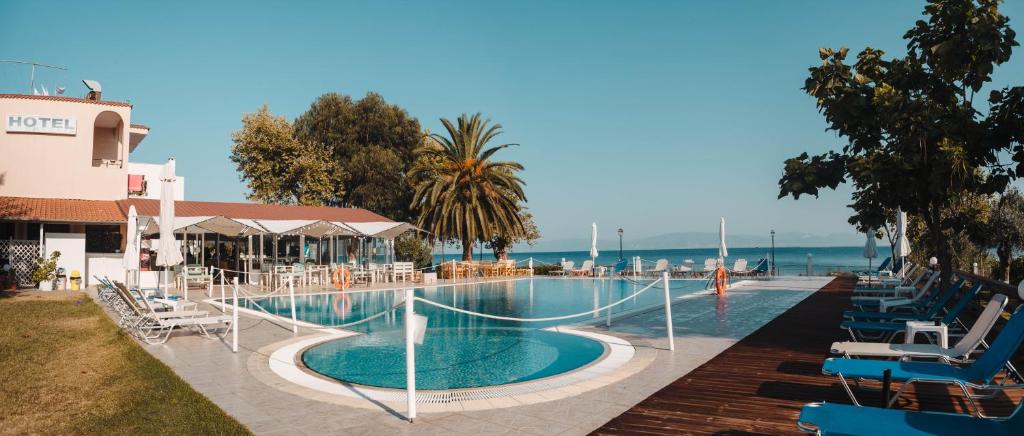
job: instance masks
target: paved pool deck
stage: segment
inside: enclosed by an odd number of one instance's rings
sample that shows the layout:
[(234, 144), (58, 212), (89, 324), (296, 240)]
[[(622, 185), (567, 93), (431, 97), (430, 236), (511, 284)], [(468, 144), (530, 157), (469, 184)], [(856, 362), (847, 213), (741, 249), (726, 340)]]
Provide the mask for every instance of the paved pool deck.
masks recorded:
[(664, 311), (661, 307), (615, 320), (609, 329), (602, 325), (576, 326), (579, 330), (612, 336), (631, 342), (634, 356), (621, 370), (568, 396), (539, 393), (487, 400), (492, 408), (475, 402), (473, 408), (459, 404), (422, 404), (415, 423), (406, 422), (404, 404), (335, 398), (299, 388), (267, 371), (268, 348), (324, 333), (317, 329), (301, 328), (296, 336), (287, 324), (247, 315), (239, 317), (240, 351), (232, 354), (229, 344), (186, 333), (176, 333), (166, 344), (142, 346), (173, 369), (193, 387), (258, 434), (313, 434), (336, 433), (359, 435), (392, 434), (494, 434), (567, 435), (588, 434), (711, 359), (832, 281), (828, 277), (816, 278), (781, 278), (771, 281), (748, 282), (731, 289), (725, 299), (711, 295), (693, 296), (673, 302), (674, 353), (667, 350)]

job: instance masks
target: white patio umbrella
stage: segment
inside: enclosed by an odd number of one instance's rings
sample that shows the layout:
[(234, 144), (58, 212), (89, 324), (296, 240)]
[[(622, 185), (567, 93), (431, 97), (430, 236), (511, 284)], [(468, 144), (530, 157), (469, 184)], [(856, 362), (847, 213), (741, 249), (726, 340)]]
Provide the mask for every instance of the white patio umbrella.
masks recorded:
[(870, 229), (866, 234), (866, 241), (863, 252), (863, 257), (867, 258), (869, 263), (868, 274), (868, 278), (869, 286), (871, 281), (872, 259), (878, 256), (877, 246), (874, 229)]
[(592, 222), (592, 238), (591, 242), (590, 255), (592, 259), (592, 265), (596, 261), (596, 257), (598, 257), (597, 242), (597, 227), (596, 222)]
[(129, 209), (126, 226), (126, 245), (123, 258), (123, 266), (127, 273), (126, 280), (130, 285), (137, 284), (133, 281), (134, 276), (133, 272), (139, 270), (139, 254), (140, 256), (139, 235), (138, 216), (136, 208), (132, 205)]
[[(160, 226), (159, 233), (158, 251), (155, 265), (165, 267), (164, 278), (164, 297), (168, 292), (168, 268), (175, 266), (183, 261), (182, 256), (177, 246), (172, 225)], [(175, 211), (175, 159), (171, 157), (164, 166), (161, 176), (160, 223), (174, 223)]]
[(725, 221), (723, 216), (720, 222), (719, 237), (720, 235), (719, 254), (719, 261), (720, 265), (724, 267), (725, 263), (725, 259), (728, 255), (725, 236)]
[(894, 255), (901, 259), (900, 266), (900, 278), (904, 276), (905, 269), (903, 266), (906, 257), (911, 254), (911, 249), (909, 239), (906, 234), (907, 230), (907, 214), (898, 207), (897, 216), (897, 241)]

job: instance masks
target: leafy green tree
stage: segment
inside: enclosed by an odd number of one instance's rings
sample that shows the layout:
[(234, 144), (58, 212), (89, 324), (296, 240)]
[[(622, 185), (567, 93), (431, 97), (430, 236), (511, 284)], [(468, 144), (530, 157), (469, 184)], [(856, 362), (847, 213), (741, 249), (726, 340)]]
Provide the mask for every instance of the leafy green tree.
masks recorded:
[(230, 159), (235, 163), (241, 179), (246, 182), (249, 192), (246, 198), (265, 203), (316, 205), (332, 202), (336, 193), (334, 185), (345, 173), (332, 171), (327, 164), (329, 156), (325, 149), (315, 144), (299, 141), (294, 138), (292, 125), (283, 117), (272, 115), (265, 104), (256, 112), (243, 115), (242, 128), (232, 134), (233, 145)]
[(404, 176), (414, 158), (413, 151), (423, 140), (419, 122), (400, 107), (388, 103), (377, 93), (369, 93), (359, 101), (338, 93), (327, 93), (316, 99), (307, 111), (295, 119), (295, 138), (301, 142), (319, 144), (329, 152), (329, 170), (344, 177), (334, 177), (333, 194), (326, 205), (340, 205), (362, 207), (396, 220), (410, 220), (408, 205), (412, 198), (412, 187), (406, 183)]
[(991, 200), (991, 215), (985, 228), (984, 234), (989, 237), (987, 247), (994, 247), (998, 262), (998, 269), (997, 273), (1002, 280), (1008, 282), (1011, 277), (1011, 266), (1015, 252), (1024, 249), (1024, 197), (1019, 190), (1012, 188), (1002, 195)]
[[(941, 211), (941, 219), (949, 224), (943, 231), (943, 240), (948, 242), (950, 246), (951, 259), (950, 263), (953, 268), (970, 271), (974, 262), (985, 264), (988, 258), (988, 251), (986, 230), (990, 217), (989, 196), (976, 194), (961, 193), (951, 201), (949, 207)], [(910, 215), (908, 226), (908, 236), (915, 241), (915, 247), (909, 259), (915, 263), (925, 265), (938, 249), (931, 238), (922, 238), (918, 236), (927, 233), (927, 225), (921, 217)]]
[(944, 282), (948, 285), (954, 261), (952, 242), (946, 239), (947, 231), (959, 225), (953, 214), (942, 214), (964, 195), (985, 195), (1002, 191), (1013, 177), (1024, 172), (1019, 164), (1016, 172), (1001, 160), (1009, 151), (1018, 162), (1024, 161), (1024, 150), (1021, 145), (1024, 110), (1024, 90), (1019, 87), (991, 92), (987, 116), (974, 107), (974, 97), (989, 80), (995, 66), (1008, 61), (1016, 41), (1006, 17), (999, 13), (997, 0), (930, 0), (923, 10), (928, 19), (918, 21), (904, 36), (908, 43), (905, 57), (886, 59), (884, 52), (868, 47), (859, 53), (854, 65), (846, 65), (848, 49), (819, 49), (821, 65), (813, 67), (803, 89), (813, 96), (829, 127), (847, 142), (842, 149), (810, 157), (807, 152), (786, 161), (779, 196), (818, 195), (820, 188), (835, 188), (841, 183), (851, 181), (855, 191), (853, 209), (861, 225), (877, 224), (869, 210), (899, 207), (922, 221), (924, 226), (919, 243), (927, 244), (940, 261)]
[(414, 267), (418, 269), (430, 266), (433, 262), (432, 245), (427, 239), (423, 238), (412, 232), (408, 232), (395, 239), (394, 244), (395, 254), (398, 261), (414, 263)]
[(447, 119), (440, 119), (449, 136), (431, 134), (433, 142), (420, 148), (417, 153), (418, 158), (408, 177), (416, 183), (412, 206), (418, 214), (417, 225), (430, 233), (432, 239), (444, 242), (456, 240), (462, 243), (463, 260), (471, 261), (475, 242), (488, 241), (498, 235), (517, 235), (525, 233), (519, 205), (527, 200), (523, 188), (524, 182), (515, 174), (524, 168), (521, 164), (511, 161), (496, 161), (491, 159), (496, 153), (513, 144), (488, 145), (501, 131), (501, 124), (490, 125), (490, 119), (482, 119), (480, 113), (472, 115), (462, 114), (455, 125)]
[(520, 219), (523, 224), (522, 229), (522, 233), (512, 233), (513, 229), (496, 229), (494, 237), (487, 242), (486, 246), (493, 251), (495, 259), (500, 260), (507, 260), (509, 250), (514, 244), (525, 243), (531, 246), (535, 244), (541, 237), (539, 229), (533, 220), (533, 216), (526, 207), (521, 205), (519, 212)]

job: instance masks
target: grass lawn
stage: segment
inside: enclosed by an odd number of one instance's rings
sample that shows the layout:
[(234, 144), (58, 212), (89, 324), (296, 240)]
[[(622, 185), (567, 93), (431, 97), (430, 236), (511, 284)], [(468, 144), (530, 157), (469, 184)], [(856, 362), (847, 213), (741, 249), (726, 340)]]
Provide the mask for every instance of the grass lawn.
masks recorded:
[(0, 295), (0, 434), (250, 434), (247, 429), (206, 398), (194, 390), (171, 370), (121, 331), (88, 296), (60, 298), (61, 292), (54, 292), (49, 295), (23, 296)]

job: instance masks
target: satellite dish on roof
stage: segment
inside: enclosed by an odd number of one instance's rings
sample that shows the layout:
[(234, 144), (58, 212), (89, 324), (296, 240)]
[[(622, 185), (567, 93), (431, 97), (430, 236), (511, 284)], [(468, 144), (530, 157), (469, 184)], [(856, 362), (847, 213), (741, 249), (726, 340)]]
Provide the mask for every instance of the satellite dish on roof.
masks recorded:
[(102, 92), (101, 86), (99, 82), (93, 80), (85, 79), (83, 82), (87, 88), (91, 91), (98, 92)]
[(83, 82), (88, 89), (90, 90), (87, 94), (85, 98), (89, 100), (92, 100), (99, 101), (102, 93), (101, 86), (97, 81), (85, 79)]

